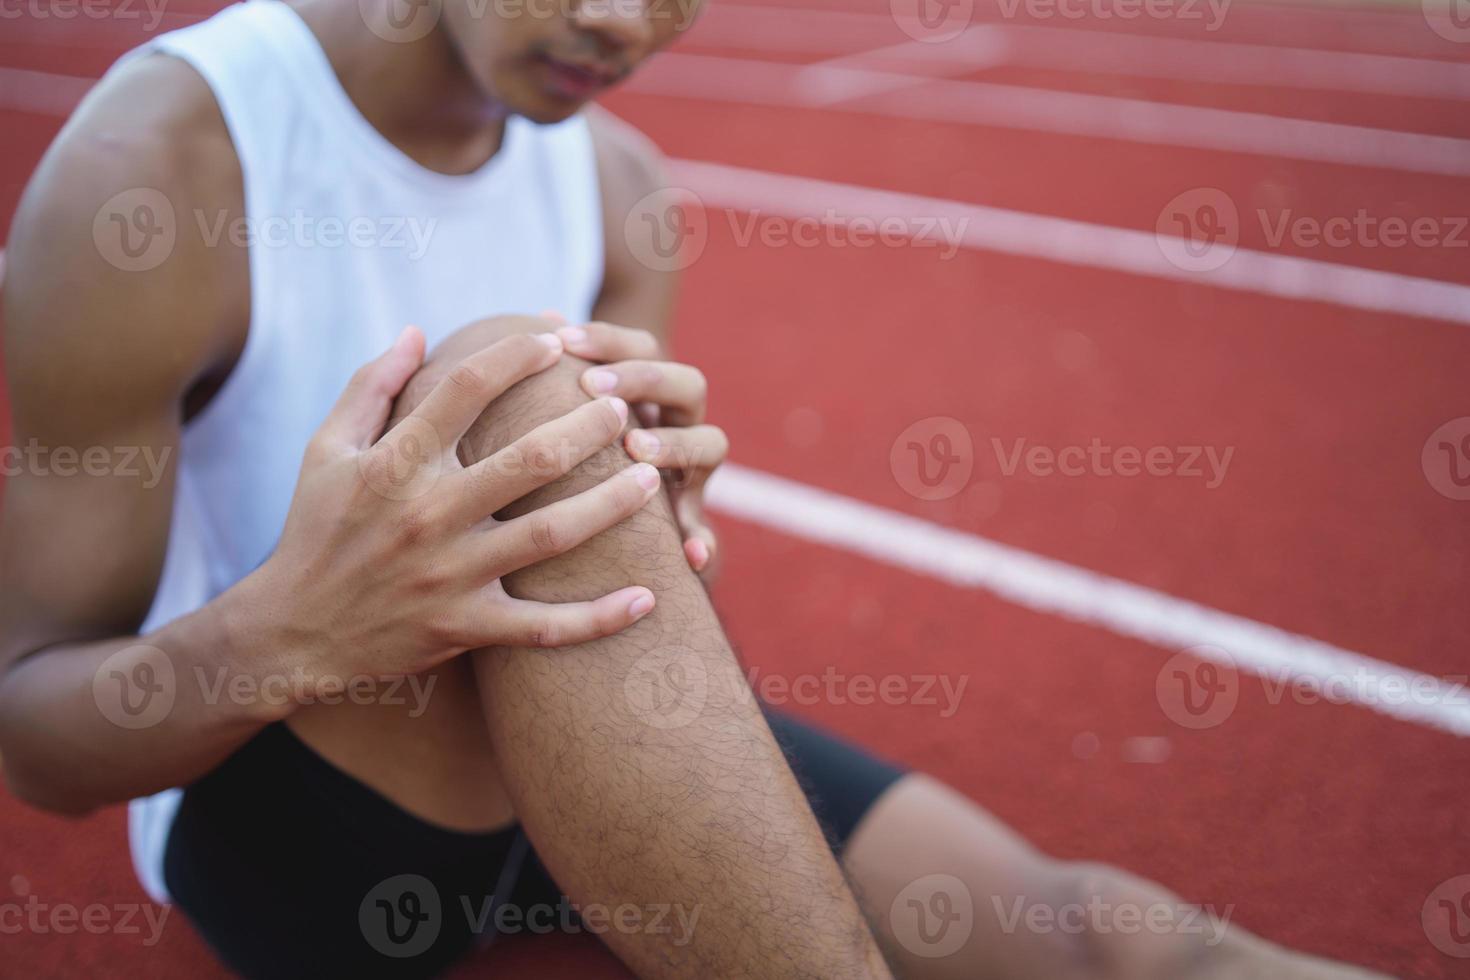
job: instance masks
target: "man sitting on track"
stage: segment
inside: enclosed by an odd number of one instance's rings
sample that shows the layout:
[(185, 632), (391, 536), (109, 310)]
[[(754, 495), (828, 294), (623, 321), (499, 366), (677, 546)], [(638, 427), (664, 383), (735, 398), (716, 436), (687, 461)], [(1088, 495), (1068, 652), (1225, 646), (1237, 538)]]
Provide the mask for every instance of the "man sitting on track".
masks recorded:
[[(36, 806), (71, 814), (131, 798), (134, 860), (150, 894), (181, 906), (225, 962), (249, 977), (437, 974), (502, 924), (568, 903), (637, 974), (663, 977), (947, 977), (1307, 977), (1355, 973), (1276, 948), (1116, 869), (1049, 860), (959, 794), (788, 719), (766, 718), (746, 687), (699, 579), (716, 543), (701, 519), (699, 486), (725, 452), (722, 433), (704, 424), (705, 384), (697, 369), (663, 360), (675, 282), (635, 261), (624, 218), (658, 185), (658, 161), (638, 134), (582, 105), (671, 40), (693, 14), (652, 0), (572, 0), (563, 12), (519, 3), (512, 12), (455, 0), (403, 9), (400, 0), (254, 0), (135, 51), (87, 98), (40, 164), (14, 224), (5, 296), (6, 354), (17, 444), (143, 452), (165, 463), (156, 481), (113, 470), (67, 480), (26, 471), (5, 488), (0, 593), (0, 738), (11, 788)], [(1067, 910), (1104, 908), (1147, 916), (1158, 928), (1119, 930)], [(1058, 929), (1009, 917), (1018, 902), (1051, 910)], [(687, 476), (666, 494), (658, 469)], [(568, 320), (510, 315), (558, 309)]]

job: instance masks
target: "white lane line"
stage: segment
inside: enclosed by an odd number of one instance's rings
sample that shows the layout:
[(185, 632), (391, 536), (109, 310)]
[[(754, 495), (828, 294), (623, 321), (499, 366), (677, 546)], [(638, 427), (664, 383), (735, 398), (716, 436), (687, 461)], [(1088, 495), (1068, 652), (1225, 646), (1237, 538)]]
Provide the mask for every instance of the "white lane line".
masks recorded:
[(1012, 66), (1065, 72), (1192, 82), (1462, 101), (1470, 100), (1470, 64), (1409, 57), (1329, 51), (1221, 41), (1185, 39), (1059, 27), (982, 24), (940, 44), (909, 40), (825, 59), (811, 66), (813, 70), (830, 67), (909, 72), (917, 76), (952, 77), (982, 70)]
[(1241, 248), (1220, 268), (1206, 272), (1188, 271), (1167, 260), (1154, 233), (979, 205), (690, 160), (676, 160), (670, 165), (676, 183), (694, 192), (706, 206), (821, 221), (862, 217), (877, 221), (896, 217), (917, 234), (925, 231), (919, 218), (945, 222), (964, 247), (1168, 280), (1181, 281), (1292, 300), (1321, 302), (1354, 309), (1470, 324), (1470, 286)]
[[(990, 34), (992, 43), (1004, 41), (1014, 64), (1030, 67), (1181, 80), (1462, 100), (1470, 99), (1470, 65), (1429, 57), (1232, 42), (1196, 29), (1189, 37), (1131, 33), (1072, 25), (1071, 20), (1023, 20), (1019, 23), (988, 21), (971, 26), (970, 31)], [(916, 42), (903, 33), (892, 18), (886, 15), (722, 3), (710, 8), (688, 41), (694, 45), (741, 47), (754, 51), (802, 53), (824, 58), (852, 59), (871, 49), (904, 48), (915, 55), (915, 71), (937, 60), (954, 61), (958, 56), (950, 49), (964, 43), (965, 36), (939, 43)], [(1379, 39), (1403, 36), (1403, 24), (1423, 32), (1423, 23), (1398, 19), (1365, 26), (1364, 35)]]
[(1301, 635), (967, 533), (738, 465), (726, 464), (708, 486), (709, 501), (717, 511), (811, 542), (859, 554), (876, 561), (965, 588), (980, 589), (1025, 608), (1094, 626), (1171, 651), (1207, 645), (1223, 649), (1229, 656), (1218, 661), (1273, 682), (1310, 684), (1384, 715), (1462, 736), (1470, 736), (1470, 698), (1463, 685), (1390, 664)]
[[(924, 77), (835, 66), (804, 66), (665, 52), (624, 85), (630, 92), (728, 102), (831, 110), (1195, 149), (1239, 153), (1350, 166), (1470, 178), (1470, 140), (1131, 99), (974, 82), (936, 80)], [(65, 115), (90, 82), (71, 76), (0, 67), (0, 107)]]
[[(998, 29), (1009, 46), (1011, 63), (1025, 67), (1171, 80), (1463, 101), (1470, 100), (1470, 64), (1397, 56), (1111, 33), (1100, 37), (1099, 33), (1067, 28), (1010, 26)], [(924, 53), (909, 47), (908, 53), (922, 58)]]
[[(1179, 268), (1164, 257), (1155, 234), (1042, 215), (683, 159), (673, 163), (677, 180), (712, 206), (825, 220), (834, 210), (850, 217), (944, 218), (961, 230), (961, 244), (966, 247), (1169, 280), (1189, 282), (1293, 300), (1317, 301), (1357, 309), (1470, 324), (1470, 286), (1241, 248), (1219, 269), (1200, 273)], [(45, 74), (0, 67), (0, 107), (65, 114), (91, 83), (87, 78), (46, 75), (47, 86), (16, 77)]]
[[(977, 82), (936, 80), (918, 76), (837, 66), (823, 68), (670, 52), (655, 59), (625, 85), (632, 92), (726, 102), (854, 112), (920, 120), (1122, 141), (1456, 177), (1470, 177), (1470, 140), (1134, 99)], [(804, 72), (824, 72), (832, 83), (825, 89)], [(851, 95), (866, 87), (879, 92), (876, 96)]]

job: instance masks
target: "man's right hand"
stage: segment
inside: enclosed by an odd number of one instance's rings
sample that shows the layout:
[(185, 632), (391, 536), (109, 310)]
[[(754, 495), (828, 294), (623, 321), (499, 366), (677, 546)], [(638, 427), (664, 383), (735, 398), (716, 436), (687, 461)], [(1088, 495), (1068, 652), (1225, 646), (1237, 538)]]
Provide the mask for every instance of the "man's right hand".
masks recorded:
[(601, 398), (547, 423), (491, 457), (465, 468), (457, 455), (457, 443), (490, 402), (517, 382), (557, 363), (563, 347), (554, 334), (511, 336), (467, 357), (444, 377), (413, 412), (380, 437), (394, 400), (424, 360), (424, 337), (409, 327), (388, 352), (359, 370), (308, 447), (280, 544), (270, 559), (238, 586), (227, 614), (233, 640), (276, 669), (305, 672), (314, 694), (335, 693), (353, 677), (410, 674), (426, 670), (466, 650), (497, 645), (555, 647), (615, 634), (651, 611), (655, 600), (648, 588), (627, 587), (590, 602), (544, 603), (514, 599), (500, 585), (501, 576), (566, 551), (640, 510), (661, 485), (657, 470), (645, 463), (630, 466), (590, 490), (507, 522), (491, 516), (528, 492), (556, 480), (590, 455), (618, 441), (627, 419), (627, 405), (618, 398)]

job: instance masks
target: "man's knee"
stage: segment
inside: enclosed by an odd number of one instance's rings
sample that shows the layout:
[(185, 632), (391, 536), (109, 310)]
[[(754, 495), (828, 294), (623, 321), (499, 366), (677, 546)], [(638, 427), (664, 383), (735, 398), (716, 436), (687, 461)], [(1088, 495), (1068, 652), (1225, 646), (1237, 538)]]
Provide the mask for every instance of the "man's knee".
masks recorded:
[[(580, 386), (580, 377), (591, 363), (564, 353), (556, 365), (521, 381), (493, 401), (466, 433), (459, 447), (460, 460), (467, 466), (493, 455), (540, 425), (558, 418), (592, 399)], [(685, 568), (681, 538), (666, 494), (658, 496), (612, 531), (602, 533), (565, 556), (542, 563), (540, 578), (586, 578), (587, 570), (578, 559), (595, 558), (602, 575), (617, 576), (617, 568), (642, 575), (658, 571), (660, 581)], [(558, 324), (542, 317), (502, 316), (474, 322), (445, 339), (429, 355), (420, 371), (408, 382), (395, 407), (394, 421), (408, 415), (441, 380), (465, 357), (511, 335), (553, 331)], [(584, 459), (563, 476), (556, 477), (495, 515), (506, 520), (588, 489), (634, 464), (619, 440), (589, 453), (590, 446), (558, 446), (556, 453)], [(525, 584), (523, 575), (511, 575), (507, 582), (513, 590)], [(580, 589), (593, 588), (596, 583), (583, 582)], [(557, 600), (587, 596), (556, 595)], [(579, 565), (579, 571), (571, 575), (571, 565)]]
[[(565, 353), (555, 366), (523, 380), (494, 400), (470, 430), (461, 444), (460, 457), (467, 463), (483, 458), (543, 422), (561, 416), (589, 399), (577, 382), (589, 363)], [(394, 421), (406, 416), (466, 357), (509, 337), (552, 332), (558, 324), (542, 317), (506, 315), (477, 321), (457, 330), (429, 352), (421, 369), (410, 379), (395, 404)]]

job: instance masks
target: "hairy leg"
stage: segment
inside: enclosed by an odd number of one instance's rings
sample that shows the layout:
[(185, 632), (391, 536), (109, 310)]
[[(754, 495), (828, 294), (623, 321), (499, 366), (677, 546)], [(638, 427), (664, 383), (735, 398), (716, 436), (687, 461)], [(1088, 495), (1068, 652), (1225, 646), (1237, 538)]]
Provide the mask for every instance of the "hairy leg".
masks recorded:
[(1298, 980), (1378, 976), (1367, 972), (1294, 953), (1255, 937), (1231, 921), (1228, 908), (1215, 908), (1213, 919), (1158, 885), (1112, 867), (1052, 860), (964, 796), (926, 776), (913, 774), (890, 786), (857, 827), (844, 855), (844, 864), (899, 976), (943, 980), (1115, 978), (1121, 980)]
[[(562, 650), (492, 649), (472, 653), (497, 764), (523, 826), (556, 880), (580, 906), (605, 908), (603, 940), (642, 977), (879, 977), (888, 975), (863, 917), (744, 679), (699, 580), (687, 566), (669, 502), (660, 494), (642, 512), (569, 553), (506, 578), (507, 589), (519, 598), (566, 602), (604, 594), (614, 585), (646, 585), (658, 597), (655, 610), (622, 634)], [(586, 364), (568, 356), (562, 364), (517, 386), (497, 401), (467, 434), (460, 448), (466, 460), (487, 458), (536, 426), (587, 400), (576, 381)], [(547, 330), (547, 323), (533, 318), (498, 318), (469, 326), (442, 345), (400, 399), (399, 416), (408, 410), (460, 357), (511, 332)], [(517, 516), (579, 491), (632, 463), (620, 447), (595, 455), (564, 479), (521, 500), (500, 517)]]

